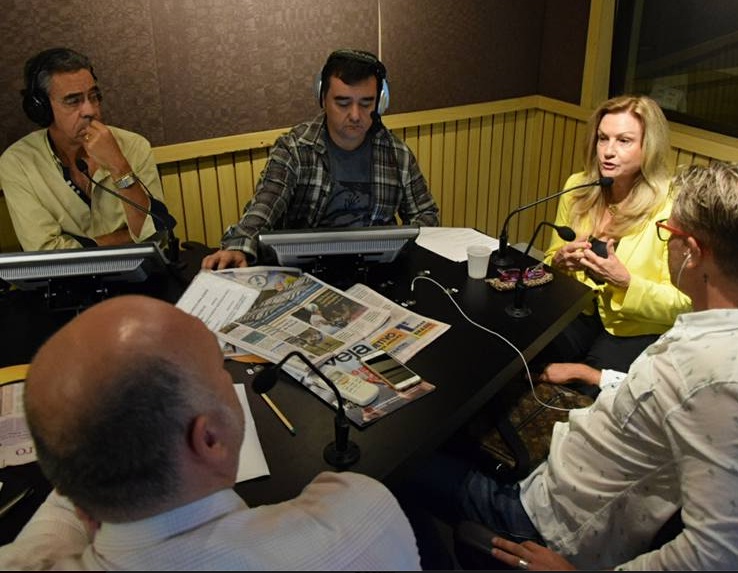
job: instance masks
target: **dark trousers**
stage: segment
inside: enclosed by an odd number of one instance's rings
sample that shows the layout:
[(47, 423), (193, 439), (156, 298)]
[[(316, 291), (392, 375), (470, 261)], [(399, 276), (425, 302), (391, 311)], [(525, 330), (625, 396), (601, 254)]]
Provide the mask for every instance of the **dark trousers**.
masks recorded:
[(475, 469), (473, 462), (439, 451), (430, 456), (413, 475), (400, 484), (390, 487), (408, 517), (415, 533), (423, 569), (453, 569), (453, 560), (447, 552), (432, 517), (440, 519), (453, 527), (463, 519), (485, 524), (489, 529), (503, 537), (518, 542), (530, 540), (545, 544), (525, 511), (519, 497), (519, 488), (517, 484), (499, 483), (490, 476)]
[[(614, 336), (605, 330), (596, 311), (592, 316), (581, 314), (550, 343), (535, 359), (533, 369), (538, 372), (542, 371), (546, 364), (554, 362), (581, 362), (599, 370), (610, 369), (627, 373), (631, 364), (647, 347), (658, 339), (660, 335), (654, 334), (625, 337)], [(570, 386), (587, 394), (598, 393), (598, 388), (582, 384), (574, 384)]]

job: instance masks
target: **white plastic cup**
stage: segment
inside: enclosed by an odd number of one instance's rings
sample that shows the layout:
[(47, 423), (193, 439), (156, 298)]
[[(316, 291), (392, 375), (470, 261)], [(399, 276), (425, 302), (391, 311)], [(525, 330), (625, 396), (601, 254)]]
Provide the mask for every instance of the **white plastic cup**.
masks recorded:
[(492, 252), (491, 247), (483, 245), (471, 245), (467, 247), (468, 273), (468, 277), (475, 279), (481, 279), (486, 277), (487, 273), (490, 256)]

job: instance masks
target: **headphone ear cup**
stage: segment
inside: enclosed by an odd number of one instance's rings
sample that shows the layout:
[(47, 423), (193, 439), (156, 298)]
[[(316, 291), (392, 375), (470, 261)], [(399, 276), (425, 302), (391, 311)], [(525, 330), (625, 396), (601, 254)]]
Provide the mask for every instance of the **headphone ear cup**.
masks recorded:
[(25, 93), (23, 100), (23, 107), (24, 111), (30, 120), (42, 127), (47, 127), (53, 122), (53, 114), (50, 103), (46, 95), (37, 90), (33, 93)]
[(389, 84), (386, 78), (382, 78), (382, 86), (379, 95), (379, 99), (376, 110), (379, 115), (383, 115), (389, 106), (390, 100)]

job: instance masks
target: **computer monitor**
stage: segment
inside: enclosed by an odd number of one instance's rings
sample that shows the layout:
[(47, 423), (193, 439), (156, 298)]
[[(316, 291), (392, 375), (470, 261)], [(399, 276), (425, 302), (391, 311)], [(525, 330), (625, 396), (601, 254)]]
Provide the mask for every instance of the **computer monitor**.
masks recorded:
[(166, 268), (168, 262), (157, 243), (142, 243), (118, 246), (7, 253), (0, 253), (0, 279), (22, 290), (43, 290), (50, 306), (56, 308), (85, 306), (95, 299), (104, 298), (107, 291), (105, 284), (109, 282), (140, 282), (146, 280), (152, 272)]
[(320, 261), (327, 264), (333, 258), (343, 260), (349, 257), (353, 257), (367, 263), (382, 263), (394, 261), (408, 241), (414, 241), (419, 233), (419, 227), (412, 225), (404, 226), (385, 226), (330, 228), (318, 228), (298, 230), (284, 230), (262, 231), (259, 236), (260, 253), (267, 256), (272, 255), (280, 266), (302, 266)]

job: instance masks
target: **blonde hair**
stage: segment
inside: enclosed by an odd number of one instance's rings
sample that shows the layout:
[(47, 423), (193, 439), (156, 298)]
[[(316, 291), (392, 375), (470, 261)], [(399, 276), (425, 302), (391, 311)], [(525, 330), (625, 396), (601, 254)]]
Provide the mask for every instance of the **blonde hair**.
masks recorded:
[(712, 250), (714, 257), (725, 274), (734, 278), (738, 277), (738, 250), (736, 242), (738, 235), (738, 163), (733, 163), (714, 161), (709, 166), (695, 165), (684, 167), (674, 180), (675, 196), (671, 216), (682, 230), (694, 236), (701, 245)]
[[(628, 112), (638, 120), (642, 128), (642, 158), (640, 174), (627, 198), (620, 203), (608, 226), (608, 236), (618, 239), (645, 224), (651, 214), (661, 207), (669, 194), (669, 179), (668, 156), (670, 145), (668, 123), (659, 105), (652, 99), (646, 96), (624, 95), (605, 100), (594, 112), (587, 123), (587, 143), (584, 152), (584, 170), (589, 181), (601, 178), (597, 153), (598, 130), (603, 117), (608, 114)], [(571, 224), (578, 234), (588, 233), (592, 229), (586, 229), (587, 222), (599, 219), (606, 210), (609, 188), (603, 188), (603, 192), (591, 187), (571, 192), (573, 196)]]

